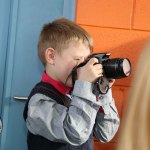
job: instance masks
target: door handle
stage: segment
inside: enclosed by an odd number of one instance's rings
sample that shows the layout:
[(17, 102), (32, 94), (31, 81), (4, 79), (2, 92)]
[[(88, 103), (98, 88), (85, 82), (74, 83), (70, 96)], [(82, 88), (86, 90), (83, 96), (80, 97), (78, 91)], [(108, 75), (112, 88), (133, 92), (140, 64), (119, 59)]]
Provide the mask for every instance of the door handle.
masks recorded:
[(1, 117), (0, 119), (0, 133), (2, 133), (2, 131), (3, 127)]
[(27, 101), (28, 99), (28, 97), (22, 96), (14, 96), (13, 98), (18, 101)]

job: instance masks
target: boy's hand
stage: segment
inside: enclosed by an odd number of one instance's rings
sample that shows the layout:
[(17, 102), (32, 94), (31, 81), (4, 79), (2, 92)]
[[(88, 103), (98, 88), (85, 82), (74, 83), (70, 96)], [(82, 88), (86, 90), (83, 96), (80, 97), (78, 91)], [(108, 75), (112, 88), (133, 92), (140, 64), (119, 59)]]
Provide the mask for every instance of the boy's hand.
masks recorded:
[(109, 79), (109, 87), (111, 88), (115, 81), (115, 79), (111, 79), (110, 81)]
[(87, 64), (82, 67), (78, 68), (77, 71), (78, 76), (78, 80), (84, 80), (92, 83), (96, 81), (95, 80), (99, 77), (103, 76), (103, 72), (102, 65), (98, 63), (98, 59), (94, 58), (91, 58), (87, 63)]

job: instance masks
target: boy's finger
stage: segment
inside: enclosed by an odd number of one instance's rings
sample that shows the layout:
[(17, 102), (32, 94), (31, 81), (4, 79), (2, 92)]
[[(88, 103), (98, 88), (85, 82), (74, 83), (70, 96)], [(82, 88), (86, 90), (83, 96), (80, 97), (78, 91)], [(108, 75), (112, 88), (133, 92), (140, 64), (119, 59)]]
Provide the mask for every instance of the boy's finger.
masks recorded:
[(88, 62), (89, 65), (93, 65), (97, 63), (98, 63), (98, 59), (96, 58), (91, 58)]
[(96, 64), (95, 67), (98, 71), (99, 70), (103, 69), (103, 66), (100, 64)]
[(114, 83), (115, 81), (115, 79), (110, 79), (109, 81), (110, 83)]

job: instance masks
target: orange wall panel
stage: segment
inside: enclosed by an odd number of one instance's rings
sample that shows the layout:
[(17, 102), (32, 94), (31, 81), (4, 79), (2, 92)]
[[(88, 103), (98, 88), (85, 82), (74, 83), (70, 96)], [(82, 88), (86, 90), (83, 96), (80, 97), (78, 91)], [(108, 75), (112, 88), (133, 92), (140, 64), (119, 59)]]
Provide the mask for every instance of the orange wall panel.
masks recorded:
[(97, 26), (113, 27), (122, 28), (131, 28), (132, 20), (132, 15), (133, 1), (131, 0), (123, 0), (125, 1), (119, 0), (77, 0), (77, 4), (76, 19), (77, 23), (84, 24), (92, 25)]
[(115, 100), (116, 107), (117, 107), (120, 118), (122, 117), (125, 106), (127, 101), (128, 96), (129, 92), (128, 94), (129, 90), (129, 87), (113, 86), (112, 90), (113, 96), (113, 97)]
[(150, 30), (150, 1), (148, 0), (137, 0), (135, 6), (134, 21), (133, 28), (135, 29), (146, 30)]
[(132, 66), (132, 74), (130, 77), (117, 80), (116, 79), (116, 84), (119, 85), (130, 86), (132, 75), (134, 75), (135, 70), (138, 59), (141, 52), (145, 44), (150, 37), (150, 33), (149, 32), (129, 30), (123, 30), (108, 28), (104, 28), (89, 26), (82, 25), (82, 27), (88, 31), (90, 33), (94, 40), (94, 52), (110, 52), (111, 54), (110, 58), (129, 58), (131, 62)]
[[(131, 62), (132, 66), (132, 72), (131, 76), (127, 78), (117, 79), (112, 89), (115, 101), (119, 114), (121, 120), (125, 109), (128, 98), (129, 90), (131, 86), (132, 81), (135, 72), (138, 59), (148, 39), (150, 39), (150, 24), (149, 20), (150, 16), (150, 0), (124, 0), (126, 1), (118, 0), (76, 0), (76, 22), (80, 25), (90, 33), (94, 40), (94, 52), (110, 52), (111, 54), (110, 58), (129, 58)], [(106, 143), (102, 143), (95, 140), (95, 150), (115, 150), (118, 139), (119, 132), (120, 128), (115, 136), (110, 142)]]
[(115, 150), (116, 146), (116, 144), (109, 142), (110, 143), (105, 143), (95, 142), (95, 145), (94, 150)]

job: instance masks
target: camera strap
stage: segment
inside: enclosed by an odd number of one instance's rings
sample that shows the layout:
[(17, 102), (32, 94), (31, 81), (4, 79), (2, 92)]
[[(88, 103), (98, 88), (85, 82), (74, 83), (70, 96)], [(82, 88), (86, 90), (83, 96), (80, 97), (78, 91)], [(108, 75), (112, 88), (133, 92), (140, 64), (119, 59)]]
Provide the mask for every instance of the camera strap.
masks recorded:
[(104, 77), (100, 77), (96, 83), (98, 84), (98, 87), (100, 94), (106, 94), (108, 92), (109, 88), (109, 82), (107, 78), (103, 76)]
[(75, 82), (77, 79), (77, 67), (75, 67), (72, 71), (72, 90), (74, 87)]

